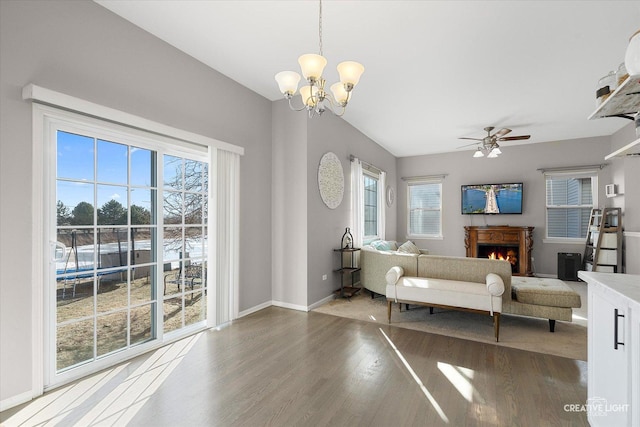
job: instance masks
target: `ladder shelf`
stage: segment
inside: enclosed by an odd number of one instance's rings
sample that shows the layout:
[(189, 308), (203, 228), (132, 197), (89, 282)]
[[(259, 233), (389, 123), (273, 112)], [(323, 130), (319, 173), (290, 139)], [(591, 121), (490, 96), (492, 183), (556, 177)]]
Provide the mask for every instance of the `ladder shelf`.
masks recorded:
[(622, 273), (622, 225), (621, 221), (622, 217), (621, 208), (593, 208), (590, 216), (583, 260), (584, 264), (583, 266), (584, 270), (589, 271)]

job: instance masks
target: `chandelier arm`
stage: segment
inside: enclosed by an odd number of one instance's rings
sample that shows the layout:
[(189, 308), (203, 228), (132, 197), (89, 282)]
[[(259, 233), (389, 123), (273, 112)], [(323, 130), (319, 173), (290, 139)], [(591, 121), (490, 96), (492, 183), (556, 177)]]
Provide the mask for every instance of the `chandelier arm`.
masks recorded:
[[(327, 94), (325, 98), (328, 102), (329, 103), (325, 104), (327, 110), (328, 110), (333, 114), (336, 116), (341, 117), (345, 114), (346, 110), (346, 105), (342, 105), (336, 102), (330, 94)], [(336, 112), (337, 107), (338, 108), (342, 108), (340, 112)]]
[(301, 111), (307, 108), (306, 105), (304, 105), (300, 108), (297, 108), (293, 106), (292, 99), (294, 97), (287, 97), (290, 109), (297, 112)]
[(346, 106), (350, 100), (350, 99), (352, 95), (352, 90), (349, 90), (347, 93), (347, 98), (344, 104), (343, 108), (346, 108)]

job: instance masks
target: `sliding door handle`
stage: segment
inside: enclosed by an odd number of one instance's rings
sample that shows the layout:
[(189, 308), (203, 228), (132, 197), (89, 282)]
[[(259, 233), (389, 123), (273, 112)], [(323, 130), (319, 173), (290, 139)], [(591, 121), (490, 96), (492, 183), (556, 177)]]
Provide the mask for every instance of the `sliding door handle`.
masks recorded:
[(51, 262), (60, 262), (65, 260), (66, 252), (66, 247), (63, 243), (56, 241), (52, 241), (51, 243), (53, 252)]

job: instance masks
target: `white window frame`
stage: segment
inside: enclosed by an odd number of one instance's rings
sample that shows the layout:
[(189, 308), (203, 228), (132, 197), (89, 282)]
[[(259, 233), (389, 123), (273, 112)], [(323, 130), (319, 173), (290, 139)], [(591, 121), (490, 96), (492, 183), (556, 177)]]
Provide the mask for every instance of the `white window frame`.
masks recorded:
[[(598, 206), (598, 174), (597, 169), (577, 169), (575, 170), (547, 171), (543, 172), (545, 193), (545, 237), (542, 243), (581, 244), (585, 243), (586, 236), (581, 238), (565, 237), (549, 237), (549, 209), (583, 209), (587, 208), (591, 209)], [(548, 178), (565, 178), (570, 179), (591, 178), (591, 182), (592, 204), (588, 205), (548, 205), (547, 182)]]
[[(165, 189), (162, 183), (163, 169), (162, 157), (167, 154), (209, 163), (209, 155), (206, 147), (190, 147), (186, 144), (165, 137), (148, 135), (143, 132), (128, 129), (96, 119), (81, 116), (74, 113), (60, 111), (49, 107), (39, 107), (43, 112), (44, 133), (43, 150), (45, 157), (45, 180), (48, 184), (44, 191), (44, 210), (45, 214), (44, 229), (49, 238), (55, 240), (51, 235), (51, 231), (56, 229), (56, 213), (51, 206), (52, 195), (56, 193), (56, 181), (55, 170), (51, 170), (56, 154), (54, 149), (57, 131), (90, 135), (99, 139), (135, 146), (156, 152), (158, 157), (156, 173), (159, 179), (157, 189), (157, 200), (162, 201)], [(51, 340), (56, 334), (56, 310), (52, 304), (55, 300), (55, 294), (48, 291), (52, 286), (46, 287), (43, 293), (45, 317), (44, 341), (45, 387), (52, 388), (113, 365), (206, 328), (207, 324), (204, 320), (166, 334), (163, 328), (163, 304), (169, 297), (162, 294), (162, 267), (163, 211), (159, 210), (156, 225), (149, 226), (156, 229), (158, 242), (155, 257), (158, 261), (156, 271), (157, 294), (153, 301), (156, 308), (155, 317), (158, 321), (156, 331), (156, 336), (147, 342), (123, 349), (110, 355), (102, 356), (88, 363), (57, 372), (55, 364), (55, 352)], [(55, 278), (50, 277), (52, 271), (44, 271), (45, 283), (55, 283)], [(208, 292), (208, 307), (215, 306), (214, 292)], [(209, 200), (209, 209), (216, 206), (214, 200)], [(186, 291), (185, 286), (181, 286), (182, 294)], [(209, 232), (215, 231), (209, 226)]]
[[(368, 169), (363, 168), (362, 174), (363, 196), (363, 242), (367, 243), (382, 238), (380, 231), (380, 210), (384, 208), (380, 205), (381, 197), (380, 198), (381, 190), (381, 183), (380, 174), (374, 172)], [(377, 207), (376, 214), (376, 231), (375, 235), (366, 235), (366, 225), (365, 200), (366, 188), (364, 184), (364, 179), (368, 178), (376, 180), (377, 185), (376, 198)]]
[[(413, 178), (405, 179), (407, 182), (406, 212), (407, 226), (407, 238), (419, 239), (442, 240), (443, 236), (442, 208), (443, 204), (443, 186), (444, 176), (439, 176), (437, 177), (431, 177)], [(440, 195), (439, 205), (437, 209), (428, 209), (431, 211), (439, 211), (439, 234), (422, 234), (412, 233), (411, 226), (411, 187), (415, 186), (436, 184), (439, 185)]]

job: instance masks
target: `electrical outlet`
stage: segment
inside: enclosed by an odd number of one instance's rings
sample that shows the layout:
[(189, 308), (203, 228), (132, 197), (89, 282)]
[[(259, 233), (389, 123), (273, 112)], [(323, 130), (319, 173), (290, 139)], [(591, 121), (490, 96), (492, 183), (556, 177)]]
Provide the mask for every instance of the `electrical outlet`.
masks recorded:
[(325, 273), (322, 277), (323, 282), (324, 281), (327, 280), (327, 276)]

